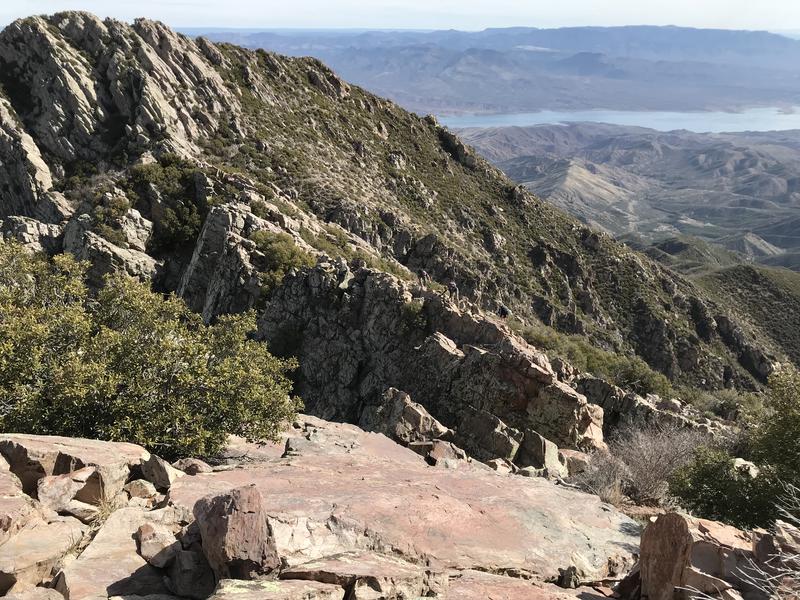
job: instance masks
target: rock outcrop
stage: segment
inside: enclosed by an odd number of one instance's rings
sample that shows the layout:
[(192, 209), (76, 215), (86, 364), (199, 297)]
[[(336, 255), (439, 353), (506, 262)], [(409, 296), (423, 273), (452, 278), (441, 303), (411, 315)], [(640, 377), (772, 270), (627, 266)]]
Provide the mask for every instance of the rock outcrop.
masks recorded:
[(772, 535), (762, 530), (748, 533), (717, 522), (692, 518), (674, 513), (668, 513), (653, 519), (642, 534), (639, 563), (618, 589), (624, 599), (672, 600), (678, 597), (700, 597), (724, 600), (762, 600), (768, 597), (767, 589), (780, 582), (776, 578), (783, 568), (797, 566), (780, 564), (784, 560), (794, 561), (800, 546), (800, 532), (796, 527), (779, 521)]
[(479, 458), (514, 458), (514, 443), (500, 452), (488, 439), (500, 425), (494, 424), (475, 432), (476, 414), (503, 421), (503, 427), (536, 429), (561, 447), (602, 448), (602, 409), (587, 403), (585, 397), (557, 379), (546, 356), (526, 344), (501, 323), (479, 313), (461, 309), (440, 294), (406, 284), (396, 278), (365, 268), (352, 272), (345, 263), (323, 262), (312, 270), (287, 276), (282, 287), (276, 290), (260, 320), (260, 334), (276, 352), (299, 356), (301, 366), (298, 390), (309, 410), (326, 418), (356, 422), (382, 405), (384, 391), (391, 386), (407, 393), (444, 426), (455, 430), (477, 455), (484, 440), (489, 445)]
[[(599, 585), (622, 577), (637, 551), (636, 524), (597, 498), (545, 480), (502, 474), (468, 460), (435, 466), (385, 436), (301, 415), (278, 443), (261, 446), (235, 441), (224, 468), (169, 480), (166, 498), (153, 507), (141, 504), (143, 497), (154, 493), (140, 476), (151, 474), (154, 456), (133, 445), (40, 436), (2, 436), (0, 450), (28, 483), (26, 495), (20, 481), (7, 470), (0, 506), (7, 518), (0, 546), (0, 591), (23, 595), (44, 583), (70, 600), (131, 596), (203, 598), (250, 597), (292, 599), (397, 599), (423, 597), (452, 599), (510, 594), (514, 598), (567, 598), (567, 592), (555, 586)], [(124, 470), (123, 488), (89, 528), (74, 517), (57, 515), (95, 472), (113, 473)], [(30, 512), (11, 512), (13, 498), (25, 496)]]

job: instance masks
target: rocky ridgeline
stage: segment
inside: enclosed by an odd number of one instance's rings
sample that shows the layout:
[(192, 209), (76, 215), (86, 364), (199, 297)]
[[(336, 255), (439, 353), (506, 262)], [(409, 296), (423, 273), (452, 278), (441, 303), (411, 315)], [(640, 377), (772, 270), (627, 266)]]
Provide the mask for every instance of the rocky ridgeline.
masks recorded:
[[(315, 60), (288, 58), (190, 39), (144, 18), (132, 24), (71, 12), (16, 21), (0, 33), (0, 233), (48, 253), (69, 252), (92, 263), (90, 275), (98, 285), (106, 272), (123, 271), (178, 294), (207, 319), (261, 305), (265, 257), (250, 237), (259, 230), (290, 234), (298, 246), (328, 258), (366, 256), (373, 264), (433, 288), (444, 286), (487, 312), (514, 313), (524, 321), (540, 320), (564, 332), (584, 335), (604, 348), (638, 355), (673, 379), (714, 388), (735, 385), (750, 387), (770, 373), (776, 360), (754, 342), (749, 325), (733, 322), (689, 283), (611, 239), (577, 223), (512, 184), (432, 119), (422, 119), (344, 82)], [(160, 165), (167, 156), (178, 156), (193, 168), (187, 179), (132, 183), (137, 167)], [(163, 239), (169, 226), (177, 229), (178, 238)]]
[(651, 521), (638, 541), (641, 526), (597, 498), (541, 478), (521, 477), (473, 460), (451, 442), (453, 434), (398, 391), (389, 392), (385, 404), (372, 413), (368, 424), (389, 436), (301, 415), (276, 444), (254, 445), (235, 438), (212, 465), (196, 459), (181, 459), (172, 465), (132, 444), (29, 435), (0, 434), (0, 593), (18, 600), (146, 599), (373, 600), (407, 600), (424, 597), (460, 600), (495, 598), (514, 600), (618, 597), (627, 600), (670, 600), (682, 589), (693, 589), (719, 599), (764, 598), (743, 576), (774, 564), (774, 554), (795, 555), (800, 544), (800, 531), (780, 522), (775, 534), (747, 533), (715, 523), (667, 513)]

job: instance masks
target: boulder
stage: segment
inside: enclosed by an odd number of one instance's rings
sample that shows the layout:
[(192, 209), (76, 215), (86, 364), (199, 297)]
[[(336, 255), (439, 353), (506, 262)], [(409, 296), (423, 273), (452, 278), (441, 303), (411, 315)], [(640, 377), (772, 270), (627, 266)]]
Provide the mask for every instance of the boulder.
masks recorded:
[(159, 518), (155, 513), (145, 513), (142, 509), (129, 507), (117, 510), (110, 515), (86, 549), (76, 559), (65, 566), (58, 577), (55, 588), (68, 600), (94, 599), (117, 595), (121, 596), (134, 595), (141, 596), (170, 593), (163, 583), (163, 572), (148, 564), (137, 552), (136, 533), (145, 522)]
[(438, 439), (451, 440), (454, 433), (433, 418), (424, 407), (412, 401), (409, 395), (394, 388), (390, 388), (381, 396), (381, 404), (374, 406), (366, 406), (362, 412), (359, 424), (362, 429), (383, 434), (404, 446), (414, 442), (426, 441)]
[(144, 460), (141, 465), (141, 469), (144, 479), (152, 483), (157, 490), (167, 490), (177, 478), (184, 476), (184, 472), (177, 469), (164, 460), (155, 455), (150, 455), (147, 460)]
[(130, 248), (140, 252), (145, 252), (153, 230), (153, 223), (143, 217), (136, 209), (130, 208), (121, 220), (120, 224), (120, 228), (125, 237)]
[(560, 449), (559, 454), (561, 462), (566, 465), (568, 476), (572, 477), (586, 471), (590, 464), (591, 460), (591, 455), (579, 451), (566, 449)]
[(142, 479), (136, 479), (126, 484), (123, 489), (127, 493), (130, 498), (150, 499), (156, 496), (158, 492), (155, 486), (149, 481)]
[(441, 440), (434, 440), (432, 441), (422, 441), (410, 443), (408, 447), (416, 453), (425, 458), (426, 462), (432, 466), (451, 466), (454, 461), (464, 461), (468, 460), (467, 454), (461, 449), (450, 442), (446, 442)]
[(86, 467), (61, 475), (46, 476), (40, 479), (37, 484), (37, 497), (42, 506), (57, 512), (65, 512), (74, 500), (97, 504), (102, 496), (101, 483), (96, 467)]
[(5, 596), (6, 600), (64, 600), (62, 595), (57, 591), (53, 589), (42, 587), (34, 587), (23, 591), (10, 593)]
[(213, 471), (212, 467), (203, 461), (195, 458), (183, 458), (185, 459), (180, 459), (172, 464), (173, 467), (187, 474), (192, 476), (205, 473), (209, 473)]
[(23, 434), (0, 434), (0, 452), (9, 464), (10, 471), (19, 477), (24, 491), (31, 495), (36, 493), (38, 482), (42, 477), (54, 475), (64, 475), (86, 467), (95, 467), (103, 501), (110, 501), (122, 490), (130, 473), (130, 467), (138, 464), (150, 456), (146, 450), (133, 444), (51, 436), (43, 436)]
[(494, 459), (486, 462), (486, 464), (493, 470), (499, 473), (504, 474), (510, 474), (515, 472), (515, 468), (514, 464), (509, 461), (501, 459)]
[(472, 456), (482, 461), (486, 461), (497, 458), (513, 461), (516, 455), (523, 436), (521, 432), (508, 426), (496, 416), (486, 411), (479, 410), (469, 407), (465, 412), (464, 417), (458, 427), (457, 439), (460, 445)]
[(671, 513), (660, 517), (646, 528), (642, 534), (640, 564), (641, 582), (641, 595), (650, 600), (672, 600), (676, 589), (682, 585), (684, 570), (688, 564), (693, 540), (689, 530), (688, 520), (677, 514)]
[(250, 579), (270, 572), (281, 564), (275, 548), (275, 543), (269, 527), (261, 493), (256, 486), (251, 485), (231, 490), (224, 494), (207, 496), (194, 505), (193, 510), (201, 535), (203, 550), (209, 563), (219, 578)]
[(31, 497), (23, 492), (21, 483), (18, 477), (10, 471), (5, 459), (0, 456), (0, 545), (21, 530), (30, 526), (42, 520), (41, 510)]
[(136, 539), (138, 543), (138, 552), (148, 563), (158, 568), (164, 568), (173, 560), (177, 552), (181, 550), (181, 543), (177, 540), (172, 528), (162, 523), (146, 522), (140, 526), (136, 533)]
[(348, 597), (357, 600), (378, 600), (384, 598), (416, 598), (436, 595), (446, 589), (446, 576), (436, 576), (419, 567), (397, 558), (374, 553), (344, 553), (288, 568), (281, 572), (281, 579), (298, 579), (322, 582), (348, 588)]
[(38, 585), (50, 580), (52, 570), (66, 554), (78, 546), (84, 534), (85, 526), (75, 519), (66, 518), (50, 523), (39, 523), (34, 527), (20, 531), (0, 546), (0, 594), (4, 594), (13, 586), (21, 587)]
[(712, 521), (691, 518), (675, 513), (668, 513), (658, 517), (646, 527), (642, 535), (639, 576), (641, 580), (641, 596), (650, 600), (672, 600), (676, 590), (689, 589), (723, 598), (735, 598), (739, 592), (754, 592), (746, 581), (746, 573), (752, 573), (753, 566), (775, 560), (771, 557), (760, 556), (757, 547), (766, 541), (763, 535), (745, 533), (733, 527)]
[(202, 552), (182, 550), (178, 550), (170, 564), (168, 571), (168, 578), (165, 582), (172, 593), (179, 596), (196, 600), (205, 600), (214, 590), (216, 581), (214, 573)]
[(345, 592), (341, 586), (314, 581), (292, 580), (273, 581), (257, 580), (253, 581), (233, 580), (221, 580), (209, 600), (343, 600)]
[(568, 477), (568, 470), (565, 463), (561, 459), (557, 446), (533, 430), (526, 430), (514, 463), (521, 467), (531, 467), (545, 470), (545, 476), (555, 478)]

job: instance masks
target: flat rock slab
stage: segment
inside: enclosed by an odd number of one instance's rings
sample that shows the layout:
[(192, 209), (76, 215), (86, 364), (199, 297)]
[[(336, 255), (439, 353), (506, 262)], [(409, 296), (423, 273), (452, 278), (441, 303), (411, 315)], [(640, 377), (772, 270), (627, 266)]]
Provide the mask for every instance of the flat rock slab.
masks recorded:
[(1, 434), (0, 439), (0, 454), (7, 460), (11, 471), (18, 476), (26, 493), (35, 494), (38, 481), (45, 476), (62, 475), (90, 466), (95, 466), (103, 484), (107, 498), (111, 498), (122, 489), (129, 474), (129, 467), (148, 459), (150, 455), (144, 448), (133, 444), (54, 436), (44, 436), (21, 434)]
[(209, 600), (343, 600), (345, 592), (341, 586), (312, 581), (289, 580), (283, 581), (260, 581), (222, 580)]
[(137, 552), (136, 533), (152, 516), (137, 508), (123, 508), (112, 513), (90, 544), (77, 559), (66, 566), (58, 579), (56, 589), (64, 595), (67, 600), (97, 599), (117, 595), (123, 596), (134, 595), (170, 594), (163, 582), (163, 572), (148, 564)]
[(47, 579), (53, 567), (73, 548), (81, 541), (85, 528), (78, 520), (70, 518), (66, 518), (47, 524), (43, 522), (37, 526), (20, 531), (0, 546), (0, 594), (3, 594), (16, 584), (23, 586), (35, 586)]
[(281, 574), (281, 579), (298, 579), (322, 582), (341, 586), (349, 590), (354, 597), (359, 598), (407, 598), (428, 597), (439, 593), (446, 588), (446, 576), (435, 576), (423, 569), (397, 558), (373, 553), (347, 553), (321, 559), (286, 569)]
[(538, 584), (528, 580), (468, 570), (459, 573), (451, 577), (447, 591), (442, 597), (442, 600), (573, 600), (577, 598), (588, 600), (594, 596), (577, 595), (548, 584)]
[(585, 580), (596, 580), (606, 575), (612, 556), (629, 560), (638, 549), (638, 524), (593, 496), (537, 479), (522, 478), (471, 467), (455, 470), (427, 466), (421, 457), (378, 434), (368, 434), (354, 426), (319, 422), (294, 431), (293, 453), (285, 458), (266, 460), (241, 469), (182, 478), (174, 483), (169, 493), (169, 502), (188, 513), (202, 497), (254, 483), (261, 492), (280, 556), (291, 566), (340, 553), (378, 548), (411, 560), (434, 559), (449, 569), (511, 570), (542, 579), (557, 580), (560, 569), (576, 566)]

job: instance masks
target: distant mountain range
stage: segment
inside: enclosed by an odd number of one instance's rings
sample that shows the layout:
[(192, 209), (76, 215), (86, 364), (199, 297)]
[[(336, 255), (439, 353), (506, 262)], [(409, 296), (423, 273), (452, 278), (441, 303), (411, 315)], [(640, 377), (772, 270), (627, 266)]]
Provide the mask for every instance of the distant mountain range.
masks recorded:
[(683, 235), (694, 236), (736, 253), (748, 260), (800, 269), (800, 131), (729, 134), (698, 134), (682, 131), (664, 133), (647, 129), (600, 124), (578, 123), (569, 125), (463, 130), (460, 135), (510, 176), (533, 191), (584, 221), (622, 238), (648, 244)]
[(226, 41), (252, 48), (263, 48), (294, 56), (312, 55), (326, 62), (346, 78), (418, 112), (520, 112), (547, 109), (561, 110), (595, 108), (627, 110), (734, 110), (753, 105), (790, 106), (800, 104), (800, 41), (785, 36), (764, 32), (640, 26), (634, 27), (537, 29), (531, 28), (488, 29), (480, 32), (444, 31), (318, 31), (186, 30), (190, 35), (203, 35), (215, 41)]

